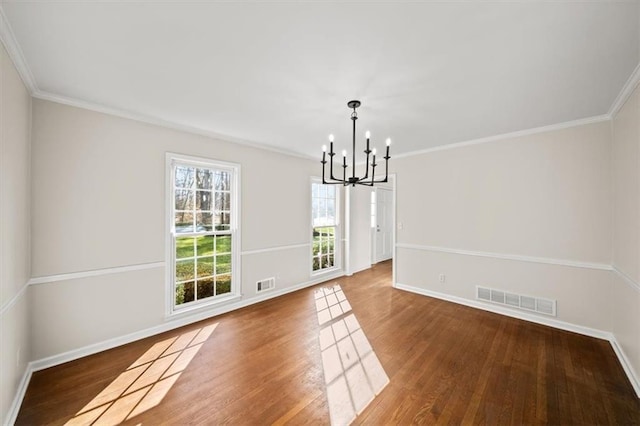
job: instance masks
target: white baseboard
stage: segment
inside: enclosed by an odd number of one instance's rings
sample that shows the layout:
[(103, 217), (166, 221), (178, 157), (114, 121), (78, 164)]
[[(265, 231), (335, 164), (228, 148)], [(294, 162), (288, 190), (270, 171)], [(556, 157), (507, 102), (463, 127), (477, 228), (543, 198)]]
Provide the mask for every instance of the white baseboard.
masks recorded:
[(364, 266), (349, 272), (350, 273), (348, 273), (344, 275), (350, 276), (366, 270), (370, 269), (372, 265), (368, 265)]
[(27, 366), (19, 387), (17, 391), (4, 424), (9, 425), (14, 424), (23, 400), (26, 391), (33, 372), (45, 369), (113, 348), (196, 322), (274, 298), (290, 293), (327, 281), (333, 280), (344, 276), (343, 271), (337, 271), (332, 274), (323, 275), (312, 280), (289, 287), (257, 296), (249, 299), (243, 300), (221, 307), (193, 314), (169, 321), (163, 324), (111, 339), (89, 345), (60, 354), (30, 362)]
[(635, 371), (622, 348), (613, 334), (611, 335), (610, 343), (620, 362), (635, 391), (640, 399), (640, 377)]
[(524, 312), (517, 311), (504, 307), (494, 305), (475, 300), (460, 297), (399, 283), (395, 283), (394, 287), (398, 289), (455, 303), (515, 318), (555, 328), (580, 334), (609, 341), (637, 395), (640, 399), (640, 381), (634, 370), (621, 347), (618, 343), (613, 333), (582, 326), (546, 317), (542, 317)]
[(3, 425), (8, 426), (14, 425), (20, 408), (30, 381), (33, 372), (32, 363), (28, 363), (26, 367), (23, 375), (13, 400), (6, 418)]

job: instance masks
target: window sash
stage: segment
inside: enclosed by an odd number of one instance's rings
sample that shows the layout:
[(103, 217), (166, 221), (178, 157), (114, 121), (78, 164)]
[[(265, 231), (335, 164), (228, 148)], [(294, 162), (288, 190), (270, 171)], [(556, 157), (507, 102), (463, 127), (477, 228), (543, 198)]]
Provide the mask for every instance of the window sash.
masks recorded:
[[(168, 289), (169, 293), (167, 303), (169, 314), (198, 306), (205, 306), (230, 296), (238, 296), (238, 285), (240, 277), (238, 236), (239, 180), (239, 166), (228, 163), (220, 163), (214, 160), (196, 160), (175, 154), (167, 154), (167, 167), (169, 215), (168, 220), (170, 241), (167, 248), (171, 266), (167, 269)], [(187, 256), (178, 258), (178, 240), (184, 238), (198, 238), (208, 236), (216, 238), (228, 236), (230, 240), (230, 247), (224, 251), (220, 251), (214, 246), (213, 252), (198, 254), (198, 242), (194, 239), (194, 247)], [(176, 228), (176, 214), (181, 212), (191, 215), (186, 232), (180, 232)], [(191, 184), (186, 185), (184, 180), (176, 185), (176, 171), (179, 167), (187, 170), (184, 175), (191, 179)], [(191, 293), (188, 301), (176, 303), (179, 289), (184, 294), (187, 288)], [(179, 276), (177, 267), (182, 264), (187, 266), (187, 274)], [(179, 209), (179, 196), (184, 196), (187, 209)], [(197, 182), (196, 175), (203, 176), (210, 181), (203, 184)], [(199, 295), (199, 291), (205, 291), (205, 296)], [(224, 229), (216, 229), (220, 225), (224, 225)], [(202, 205), (204, 195), (206, 204)], [(192, 266), (194, 271), (188, 271)], [(218, 176), (222, 176), (218, 182)]]

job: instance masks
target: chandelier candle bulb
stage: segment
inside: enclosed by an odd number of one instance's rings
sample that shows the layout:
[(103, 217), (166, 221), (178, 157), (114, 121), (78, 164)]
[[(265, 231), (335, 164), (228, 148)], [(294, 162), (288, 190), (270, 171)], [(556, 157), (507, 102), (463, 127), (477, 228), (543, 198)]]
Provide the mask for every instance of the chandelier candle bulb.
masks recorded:
[(370, 132), (368, 131), (367, 130), (365, 134), (366, 140), (366, 148), (365, 152), (368, 156), (369, 153), (370, 137)]

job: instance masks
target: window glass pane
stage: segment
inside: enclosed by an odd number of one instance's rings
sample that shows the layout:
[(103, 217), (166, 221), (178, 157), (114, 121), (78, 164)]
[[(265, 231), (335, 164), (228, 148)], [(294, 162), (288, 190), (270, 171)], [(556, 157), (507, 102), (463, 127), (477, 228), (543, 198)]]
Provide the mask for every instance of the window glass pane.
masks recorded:
[(176, 237), (176, 258), (178, 259), (190, 257), (194, 256), (194, 237)]
[(328, 256), (328, 267), (332, 267), (335, 266), (334, 259), (334, 255), (332, 254)]
[(335, 198), (335, 186), (325, 185), (327, 188), (327, 198)]
[(175, 190), (175, 210), (193, 210), (193, 192), (190, 190)]
[(212, 277), (198, 280), (197, 285), (197, 296), (199, 300), (210, 297), (214, 296), (214, 278)]
[(228, 293), (231, 291), (231, 275), (226, 275), (216, 276), (215, 280), (216, 284), (216, 295), (218, 295)]
[(232, 210), (231, 209), (231, 194), (229, 193), (223, 193), (223, 210), (228, 211)]
[(215, 179), (214, 186), (216, 190), (229, 190), (231, 189), (230, 184), (230, 173), (221, 171), (216, 171), (215, 174)]
[(196, 210), (204, 210), (211, 211), (213, 206), (212, 194), (210, 191), (206, 191), (198, 190), (196, 193), (196, 201), (195, 199), (196, 206)]
[(204, 235), (196, 238), (197, 252), (197, 256), (206, 256), (214, 254), (214, 249), (215, 237), (211, 235)]
[(328, 224), (327, 217), (327, 200), (325, 199), (320, 199), (319, 202), (319, 210), (320, 216), (319, 223), (320, 225), (324, 225)]
[(181, 260), (176, 262), (176, 280), (177, 282), (190, 280), (194, 279), (195, 268), (195, 264), (193, 259), (188, 260)]
[(193, 281), (189, 282), (176, 285), (175, 304), (178, 305), (189, 302), (193, 301), (195, 299), (194, 288), (194, 282)]
[(209, 212), (200, 212), (196, 214), (196, 231), (199, 232), (205, 231), (209, 231), (213, 230), (213, 214)]
[(211, 257), (197, 258), (197, 274), (198, 278), (204, 277), (208, 277), (213, 275), (213, 268), (214, 260), (213, 256)]
[(320, 240), (321, 238), (319, 233), (315, 228), (313, 231), (313, 235), (312, 254), (313, 256), (317, 256), (319, 254), (320, 248)]
[(195, 299), (195, 287), (194, 282), (187, 282), (189, 283), (184, 283), (184, 301), (185, 303), (194, 301)]
[(333, 224), (336, 222), (335, 219), (335, 201), (334, 199), (330, 199), (328, 200), (327, 201), (327, 220), (328, 224)]
[(223, 236), (217, 236), (215, 237), (216, 241), (215, 249), (216, 253), (231, 253), (231, 236), (229, 235), (225, 235)]
[(321, 253), (324, 254), (328, 253), (329, 249), (328, 245), (329, 243), (328, 238), (324, 237), (323, 238), (321, 242)]
[(313, 225), (316, 226), (317, 224), (317, 220), (319, 217), (319, 208), (318, 203), (316, 199), (313, 199), (312, 204), (312, 211)]
[(213, 183), (213, 179), (214, 171), (209, 169), (198, 168), (196, 171), (196, 188), (201, 189), (212, 189)]
[(230, 212), (222, 212), (216, 211), (214, 218), (214, 225), (216, 230), (221, 231), (226, 231), (230, 230)]
[(178, 233), (193, 232), (193, 212), (177, 211), (175, 213), (175, 232)]
[(320, 268), (320, 264), (319, 257), (313, 257), (313, 271), (319, 270)]
[(230, 193), (226, 192), (216, 192), (215, 195), (215, 210), (226, 211), (230, 211)]
[(222, 274), (226, 274), (231, 272), (231, 254), (226, 254), (224, 255), (220, 255), (216, 256), (215, 274), (217, 275)]
[(174, 183), (176, 188), (192, 188), (194, 181), (194, 168), (185, 166), (176, 166), (174, 177), (175, 175)]

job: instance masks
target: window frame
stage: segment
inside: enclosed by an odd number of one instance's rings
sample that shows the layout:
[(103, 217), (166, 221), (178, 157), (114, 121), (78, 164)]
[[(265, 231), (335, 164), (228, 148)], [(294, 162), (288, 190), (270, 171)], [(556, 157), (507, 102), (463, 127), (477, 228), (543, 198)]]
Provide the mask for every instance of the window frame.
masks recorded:
[[(241, 168), (239, 164), (207, 158), (167, 152), (165, 156), (165, 168), (166, 212), (165, 227), (165, 306), (166, 316), (169, 317), (221, 304), (241, 297), (241, 245), (240, 224), (240, 176)], [(231, 238), (231, 291), (224, 295), (214, 296), (180, 305), (175, 305), (176, 279), (176, 253), (175, 242), (178, 235), (175, 231), (174, 215), (175, 211), (175, 195), (174, 191), (175, 169), (179, 165), (215, 169), (229, 172), (231, 176), (230, 183), (230, 229), (228, 234)], [(184, 235), (189, 236), (197, 235), (197, 231)]]
[(310, 276), (313, 277), (337, 271), (342, 269), (342, 228), (340, 219), (341, 205), (341, 185), (327, 185), (335, 187), (335, 224), (330, 226), (335, 226), (334, 256), (334, 266), (327, 268), (322, 268), (318, 270), (313, 270), (313, 261), (314, 257), (313, 252), (313, 233), (315, 226), (314, 227), (313, 206), (313, 184), (318, 184), (322, 185), (322, 179), (318, 177), (311, 177), (309, 185), (309, 205), (310, 211), (309, 215), (310, 219), (310, 239), (309, 266)]

